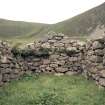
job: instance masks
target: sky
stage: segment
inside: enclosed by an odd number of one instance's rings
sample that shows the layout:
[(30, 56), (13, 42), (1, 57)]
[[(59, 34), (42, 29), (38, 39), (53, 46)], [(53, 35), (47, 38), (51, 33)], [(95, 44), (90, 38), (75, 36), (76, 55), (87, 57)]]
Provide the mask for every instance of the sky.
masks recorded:
[(87, 11), (87, 10), (99, 5), (105, 2), (105, 0), (0, 0), (0, 18), (8, 19), (10, 20), (23, 21), (34, 22), (47, 23), (51, 24), (55, 23), (68, 19), (81, 13)]

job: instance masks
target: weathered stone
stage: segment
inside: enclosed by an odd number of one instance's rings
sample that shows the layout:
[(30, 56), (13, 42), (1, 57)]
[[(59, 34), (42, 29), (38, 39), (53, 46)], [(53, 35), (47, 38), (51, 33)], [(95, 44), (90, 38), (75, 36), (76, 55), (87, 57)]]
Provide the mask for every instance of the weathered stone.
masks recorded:
[(96, 66), (98, 70), (104, 70), (105, 68), (102, 63), (100, 63)]
[(72, 55), (78, 53), (78, 51), (76, 47), (68, 47), (67, 46), (66, 51), (68, 55)]
[(96, 74), (91, 74), (90, 77), (91, 75), (93, 80), (94, 79), (96, 81), (98, 81), (100, 77)]
[(43, 65), (47, 65), (50, 64), (50, 60), (46, 59), (43, 60)]
[(26, 71), (25, 74), (30, 75), (32, 74), (32, 71)]
[(91, 50), (87, 52), (87, 56), (91, 56), (94, 55), (95, 52), (92, 50)]
[(43, 48), (50, 49), (50, 44), (49, 43), (45, 43), (40, 46)]
[(99, 70), (97, 68), (93, 67), (88, 71), (91, 72), (93, 74), (97, 73)]
[(69, 44), (70, 43), (70, 39), (68, 37), (64, 37), (61, 41), (65, 44)]
[[(102, 50), (105, 55), (105, 48)], [(105, 44), (104, 45), (105, 47)]]
[(99, 81), (99, 85), (104, 86), (105, 86), (105, 79), (104, 78), (100, 78)]
[(36, 67), (37, 67), (41, 65), (41, 63), (40, 62), (36, 62), (32, 65)]
[(59, 40), (63, 39), (64, 35), (65, 34), (60, 33), (52, 37), (54, 38), (54, 39), (59, 41)]
[(60, 57), (60, 55), (56, 54), (54, 54), (50, 56), (50, 59), (56, 59)]
[(78, 61), (78, 57), (70, 57), (69, 60), (71, 62), (73, 62)]
[(13, 72), (15, 74), (19, 74), (21, 71), (18, 69), (14, 69)]
[(0, 82), (2, 82), (2, 74), (0, 74)]
[(58, 67), (57, 69), (56, 67), (56, 72), (64, 73), (69, 70), (66, 68)]
[(98, 41), (101, 43), (104, 43), (105, 41), (105, 36), (103, 35), (98, 36), (100, 37), (94, 37), (96, 38), (93, 40)]
[(41, 65), (38, 67), (42, 68), (46, 68), (48, 66), (46, 65)]
[(62, 33), (58, 33), (57, 37), (58, 36), (63, 38), (65, 35)]
[(7, 68), (11, 67), (11, 63), (10, 65), (5, 63), (4, 63), (0, 65), (1, 68)]
[(40, 62), (41, 59), (39, 58), (35, 58), (34, 57), (33, 62)]
[(68, 60), (70, 58), (68, 56), (64, 56), (64, 57), (61, 56), (57, 59), (62, 60)]
[(105, 67), (105, 59), (103, 59), (103, 64)]
[(54, 74), (56, 72), (54, 70), (50, 70), (50, 71), (47, 70), (43, 72), (46, 74)]
[(105, 79), (105, 70), (103, 70), (99, 72), (100, 77), (104, 77)]
[(48, 42), (51, 44), (53, 44), (57, 41), (55, 40), (48, 40)]
[(103, 45), (98, 41), (94, 41), (92, 47), (94, 49), (102, 49), (103, 47)]
[(73, 71), (69, 71), (64, 74), (68, 75), (69, 75), (69, 76), (78, 74), (78, 73)]
[(65, 74), (63, 73), (56, 73), (53, 75), (58, 76), (63, 76)]
[(59, 65), (57, 66), (61, 66), (65, 64), (65, 61), (60, 60), (62, 61), (58, 61), (55, 63)]
[(58, 64), (54, 63), (56, 64), (50, 64), (49, 66), (53, 68), (57, 68), (58, 66)]
[(9, 82), (10, 80), (10, 75), (8, 74), (3, 74), (2, 77), (2, 81), (5, 82)]
[(65, 44), (61, 43), (58, 42), (53, 45), (56, 47), (64, 47), (64, 45)]
[(53, 68), (52, 68), (48, 66), (47, 68), (46, 66), (46, 71), (51, 71), (49, 72), (53, 71)]
[(7, 57), (6, 56), (2, 56), (1, 59), (1, 63), (8, 63)]
[(103, 57), (93, 55), (93, 57), (92, 55), (89, 59), (93, 62), (99, 63), (103, 62)]
[(94, 51), (95, 55), (102, 56), (104, 55), (103, 50), (97, 49), (99, 50), (96, 50)]
[(12, 70), (11, 68), (6, 68), (5, 71), (5, 73), (9, 73), (13, 71)]
[(18, 80), (20, 76), (21, 75), (17, 74), (11, 73), (9, 76), (8, 82), (9, 81), (14, 80)]

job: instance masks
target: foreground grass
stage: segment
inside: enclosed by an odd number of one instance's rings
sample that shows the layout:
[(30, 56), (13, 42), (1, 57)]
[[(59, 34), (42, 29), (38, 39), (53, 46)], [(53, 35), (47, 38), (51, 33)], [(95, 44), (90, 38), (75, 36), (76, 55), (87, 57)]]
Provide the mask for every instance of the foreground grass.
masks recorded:
[(77, 76), (60, 76), (60, 77), (49, 75), (42, 75), (40, 76), (27, 76), (23, 78), (19, 81), (14, 81), (8, 85), (1, 88), (0, 89), (0, 105), (105, 105), (105, 94), (104, 90), (98, 88), (93, 81), (89, 81), (84, 78), (85, 77)]

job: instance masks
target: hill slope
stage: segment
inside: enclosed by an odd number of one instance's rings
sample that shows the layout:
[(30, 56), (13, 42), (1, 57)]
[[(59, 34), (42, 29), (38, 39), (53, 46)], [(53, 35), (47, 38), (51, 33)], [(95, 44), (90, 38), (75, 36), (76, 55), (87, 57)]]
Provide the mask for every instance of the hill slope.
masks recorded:
[(12, 21), (8, 20), (0, 19), (0, 37), (3, 38), (12, 38), (10, 37), (14, 38), (12, 37), (26, 36), (32, 36), (33, 34), (36, 35), (40, 33), (40, 32), (44, 30), (44, 27), (45, 29), (48, 25), (47, 24), (35, 23), (24, 22), (18, 21)]
[(103, 4), (81, 14), (70, 19), (60, 22), (56, 24), (49, 25), (49, 24), (34, 23), (24, 22), (16, 21), (12, 21), (8, 20), (0, 19), (0, 39), (9, 39), (14, 41), (15, 42), (19, 41), (23, 42), (26, 41), (35, 40), (35, 38), (37, 38), (44, 37), (44, 33), (45, 34), (49, 31), (61, 32), (67, 35), (72, 36), (81, 37), (86, 36), (84, 37), (89, 36), (96, 37), (100, 35), (104, 34), (105, 30), (105, 3), (103, 3)]
[(98, 26), (100, 30), (101, 29), (105, 27), (102, 25), (105, 25), (105, 3), (103, 3), (103, 4), (92, 9), (86, 12), (72, 18), (56, 24), (52, 26), (52, 27), (51, 29), (57, 32), (61, 32), (65, 34), (73, 36), (88, 35), (92, 34), (92, 31), (93, 33)]

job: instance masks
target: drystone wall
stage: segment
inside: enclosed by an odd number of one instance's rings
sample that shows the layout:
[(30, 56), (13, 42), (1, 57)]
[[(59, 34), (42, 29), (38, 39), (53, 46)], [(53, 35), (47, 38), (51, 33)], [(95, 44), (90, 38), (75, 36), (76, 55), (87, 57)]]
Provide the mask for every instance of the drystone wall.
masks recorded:
[(105, 86), (105, 37), (101, 37), (103, 38), (99, 38), (94, 40), (88, 41), (86, 45), (86, 49), (85, 52), (86, 50), (85, 60), (86, 64), (85, 65), (86, 69), (85, 67), (84, 70), (87, 74), (87, 76), (94, 79), (98, 85)]
[[(33, 43), (32, 45), (28, 45), (28, 48), (26, 49), (30, 49), (34, 54), (31, 56), (25, 58), (25, 60), (29, 68), (28, 69), (32, 71), (38, 72), (51, 73), (60, 75), (65, 74), (74, 74), (81, 73), (83, 70), (82, 65), (84, 57), (84, 44), (79, 42), (79, 41), (74, 40), (70, 40), (70, 38), (65, 36), (62, 34), (54, 34), (54, 36), (49, 37), (44, 40), (42, 40), (37, 43)], [(34, 57), (35, 56), (37, 57)]]
[(60, 34), (53, 33), (44, 39), (37, 42), (32, 43), (27, 45), (26, 46), (23, 50), (19, 49), (9, 47), (9, 46), (6, 42), (2, 41), (0, 43), (0, 85), (2, 85), (14, 79), (20, 79), (18, 78), (25, 74), (40, 73), (44, 73), (58, 75), (71, 75), (82, 74), (88, 78), (91, 78), (95, 80), (98, 85), (105, 87), (105, 37), (94, 40), (89, 41), (85, 43), (77, 40), (71, 40), (71, 38), (59, 33)]
[(12, 51), (11, 53), (12, 49), (8, 44), (7, 42), (3, 41), (1, 41), (0, 44), (0, 86), (4, 84), (6, 82), (8, 82), (14, 79), (16, 79), (20, 77), (22, 74), (23, 76), (23, 73), (24, 69), (22, 69), (21, 62), (18, 63), (18, 60), (14, 57)]

